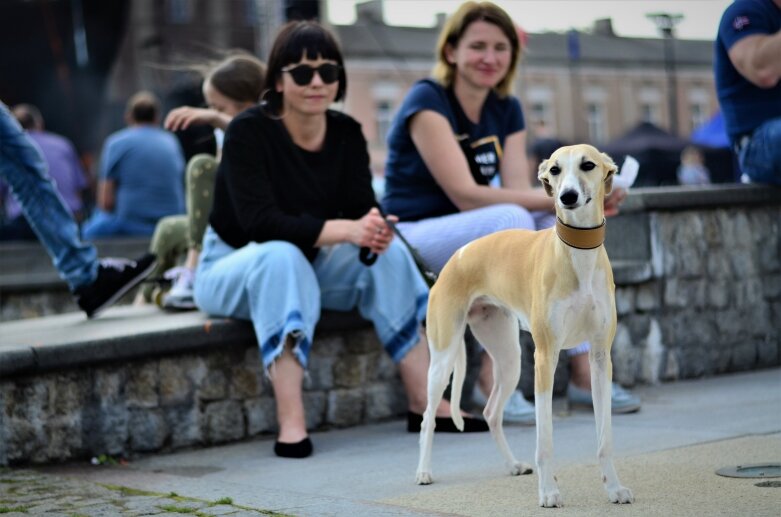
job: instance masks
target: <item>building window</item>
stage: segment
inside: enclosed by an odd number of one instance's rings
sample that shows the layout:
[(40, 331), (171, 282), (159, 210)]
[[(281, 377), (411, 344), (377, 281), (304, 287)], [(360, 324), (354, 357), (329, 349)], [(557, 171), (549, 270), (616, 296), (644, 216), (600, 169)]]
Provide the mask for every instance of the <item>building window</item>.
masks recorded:
[(527, 126), (535, 137), (542, 138), (551, 137), (555, 136), (557, 129), (555, 126), (554, 107), (554, 97), (552, 89), (546, 85), (534, 85), (529, 88), (527, 96), (527, 105), (530, 107), (527, 115)]
[(641, 106), (641, 121), (651, 123), (659, 126), (660, 120), (660, 112), (659, 105), (655, 103), (643, 103)]
[(530, 126), (537, 137), (545, 138), (554, 136), (556, 130), (554, 129), (550, 104), (543, 102), (536, 102), (531, 104), (530, 115)]
[(587, 112), (588, 132), (590, 141), (594, 144), (601, 144), (605, 142), (607, 132), (604, 105), (596, 103), (588, 103), (587, 108)]
[(693, 87), (688, 93), (688, 99), (690, 118), (690, 130), (697, 128), (705, 122), (709, 112), (710, 96), (709, 92), (705, 89), (701, 87)]
[(660, 125), (661, 121), (661, 107), (664, 100), (660, 89), (651, 84), (646, 84), (641, 86), (638, 93), (639, 119), (644, 122)]
[(701, 125), (706, 122), (706, 111), (705, 107), (701, 104), (692, 104), (690, 107), (691, 121), (690, 119), (691, 125), (690, 129), (692, 131)]
[(192, 0), (168, 0), (167, 4), (168, 10), (168, 19), (171, 24), (186, 24), (191, 22), (193, 18), (193, 9)]
[(376, 102), (376, 113), (377, 135), (377, 144), (381, 145), (385, 144), (392, 120), (393, 116), (393, 107), (390, 101), (384, 100)]

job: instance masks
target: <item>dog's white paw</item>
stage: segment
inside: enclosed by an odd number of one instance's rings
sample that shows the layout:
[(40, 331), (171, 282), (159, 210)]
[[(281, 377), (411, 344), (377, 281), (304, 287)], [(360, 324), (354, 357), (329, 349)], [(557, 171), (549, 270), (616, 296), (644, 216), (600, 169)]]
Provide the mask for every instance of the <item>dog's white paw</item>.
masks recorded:
[(548, 491), (549, 492), (540, 493), (539, 498), (539, 506), (547, 508), (558, 508), (563, 507), (563, 500), (558, 490)]
[(609, 500), (613, 503), (622, 504), (629, 504), (634, 502), (634, 497), (632, 491), (629, 489), (620, 485), (619, 485), (617, 489), (609, 490), (608, 493)]
[(521, 462), (517, 462), (511, 467), (510, 472), (512, 476), (525, 475), (530, 474), (534, 471), (531, 465)]
[(433, 480), (432, 476), (430, 472), (420, 472), (420, 471), (416, 473), (416, 484), (421, 485), (427, 485), (432, 484)]

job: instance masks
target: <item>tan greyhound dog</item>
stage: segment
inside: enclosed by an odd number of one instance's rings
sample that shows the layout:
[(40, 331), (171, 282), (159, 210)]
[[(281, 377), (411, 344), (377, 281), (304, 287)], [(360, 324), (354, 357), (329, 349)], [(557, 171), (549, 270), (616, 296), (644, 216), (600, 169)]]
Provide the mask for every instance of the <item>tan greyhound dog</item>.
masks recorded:
[(489, 235), (465, 245), (449, 260), (431, 291), (427, 315), (427, 332), (431, 357), (428, 379), (428, 404), (421, 429), (419, 462), (416, 478), (418, 484), (432, 484), (430, 463), (436, 410), (452, 371), (453, 381), (451, 406), (453, 422), (461, 429), (464, 423), (459, 410), (466, 360), (463, 336), (467, 324), (493, 360), (494, 384), (483, 414), (512, 475), (531, 474), (531, 466), (516, 460), (509, 447), (502, 428), (503, 407), (519, 382), (520, 372), (519, 326), (531, 332), (535, 345), (535, 395), (537, 430), (538, 503), (544, 507), (561, 507), (562, 500), (553, 471), (552, 416), (552, 396), (553, 378), (560, 350), (572, 348), (585, 341), (592, 343), (589, 356), (592, 391), (602, 480), (611, 502), (631, 503), (634, 499), (631, 491), (620, 484), (612, 459), (611, 401), (612, 369), (610, 351), (616, 328), (616, 313), (612, 270), (603, 244), (605, 225), (603, 200), (612, 189), (612, 179), (617, 168), (610, 157), (589, 145), (576, 145), (561, 148), (539, 166), (538, 177), (548, 194), (554, 197), (558, 221), (556, 227), (541, 231), (509, 230)]

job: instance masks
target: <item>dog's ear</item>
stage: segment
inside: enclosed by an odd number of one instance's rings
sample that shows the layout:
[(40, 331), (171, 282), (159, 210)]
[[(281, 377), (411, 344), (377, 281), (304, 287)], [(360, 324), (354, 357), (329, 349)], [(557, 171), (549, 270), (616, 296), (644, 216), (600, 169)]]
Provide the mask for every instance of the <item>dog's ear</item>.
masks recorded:
[(601, 155), (603, 162), (605, 172), (603, 180), (605, 185), (605, 194), (609, 194), (612, 190), (613, 175), (618, 172), (618, 167), (610, 156), (603, 152)]
[(550, 177), (547, 171), (547, 167), (549, 160), (543, 160), (540, 164), (538, 168), (538, 179), (542, 184), (547, 194), (551, 197), (553, 197), (553, 189), (550, 183)]

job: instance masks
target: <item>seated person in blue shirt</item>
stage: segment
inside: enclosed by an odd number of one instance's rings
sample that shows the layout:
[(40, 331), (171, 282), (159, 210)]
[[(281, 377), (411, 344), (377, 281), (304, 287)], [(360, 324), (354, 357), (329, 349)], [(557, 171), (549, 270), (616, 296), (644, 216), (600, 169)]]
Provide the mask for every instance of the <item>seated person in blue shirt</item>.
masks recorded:
[(109, 136), (104, 146), (100, 166), (97, 202), (99, 210), (85, 223), (83, 232), (86, 239), (125, 236), (151, 236), (159, 219), (166, 216), (185, 213), (184, 178), (185, 161), (179, 142), (173, 135), (159, 127), (160, 104), (157, 98), (149, 92), (139, 92), (129, 99), (125, 116), (128, 127)]
[(717, 93), (724, 116), (728, 134), (732, 142), (743, 174), (752, 182), (781, 185), (781, 0), (736, 0), (725, 11), (721, 20), (715, 45), (714, 69)]

